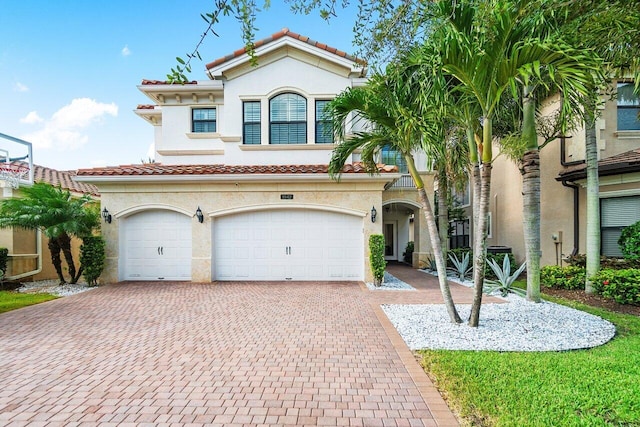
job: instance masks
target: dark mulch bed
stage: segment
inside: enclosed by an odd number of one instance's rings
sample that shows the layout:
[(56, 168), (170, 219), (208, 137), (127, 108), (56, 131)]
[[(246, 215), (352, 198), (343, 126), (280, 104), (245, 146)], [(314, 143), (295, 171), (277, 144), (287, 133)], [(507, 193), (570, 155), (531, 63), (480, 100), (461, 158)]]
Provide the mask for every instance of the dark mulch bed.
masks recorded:
[(545, 294), (576, 301), (594, 307), (603, 308), (615, 312), (633, 315), (640, 316), (640, 306), (621, 304), (598, 295), (590, 295), (585, 293), (584, 290), (574, 290), (556, 289), (545, 287), (540, 290)]

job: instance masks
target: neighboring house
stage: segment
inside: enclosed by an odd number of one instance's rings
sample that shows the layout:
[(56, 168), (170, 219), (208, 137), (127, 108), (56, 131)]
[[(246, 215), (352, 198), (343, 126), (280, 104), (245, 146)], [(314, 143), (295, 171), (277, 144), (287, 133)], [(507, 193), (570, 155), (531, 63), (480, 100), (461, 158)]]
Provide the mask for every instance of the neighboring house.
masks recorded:
[[(388, 259), (400, 259), (411, 234), (415, 242), (414, 264), (418, 265), (431, 252), (426, 233), (421, 231), (422, 213), (415, 189), (398, 154), (388, 149), (381, 154), (379, 175), (367, 175), (356, 153), (348, 162), (338, 183), (326, 173), (335, 141), (323, 107), (345, 88), (361, 86), (366, 83), (366, 64), (345, 53), (285, 29), (254, 44), (258, 65), (254, 67), (243, 48), (206, 65), (208, 80), (172, 85), (162, 81), (143, 80), (138, 88), (153, 101), (152, 105), (139, 105), (135, 112), (155, 128), (155, 163), (79, 170), (76, 181), (94, 184), (100, 189), (102, 206), (111, 216), (111, 222), (102, 225), (107, 244), (107, 264), (102, 278), (107, 281), (140, 280), (183, 280), (201, 282), (216, 280), (372, 280), (368, 259), (368, 238), (373, 233), (385, 233)], [(425, 155), (417, 155), (419, 166), (426, 167)], [(354, 124), (351, 131), (357, 131), (362, 124)]]
[[(632, 91), (633, 82), (628, 81), (614, 82), (619, 92), (617, 99), (607, 99), (596, 125), (599, 161), (601, 226), (601, 254), (609, 256), (621, 256), (617, 242), (622, 228), (640, 220), (640, 121), (637, 116), (640, 111), (640, 100)], [(584, 130), (578, 130), (564, 138), (553, 141), (541, 150), (541, 235), (542, 265), (560, 264), (562, 258), (572, 254), (586, 252), (586, 190), (585, 137)], [(517, 260), (521, 262), (525, 259), (522, 218), (522, 179), (517, 165), (504, 155), (498, 157), (494, 163), (490, 204), (490, 229), (487, 244), (491, 246), (504, 246), (511, 248)], [(554, 105), (550, 104), (542, 114), (547, 115), (553, 111)], [(472, 227), (466, 226), (466, 235), (472, 235)]]
[[(48, 239), (38, 231), (10, 228), (8, 229), (0, 229), (0, 247), (6, 247), (9, 251), (9, 258), (6, 276), (7, 280), (34, 280), (57, 279), (57, 275), (53, 265), (48, 247)], [(97, 188), (90, 184), (75, 182), (72, 178), (76, 173), (72, 171), (59, 171), (37, 165), (31, 163), (33, 182), (44, 182), (64, 189), (79, 197), (85, 194), (89, 194), (97, 200), (99, 196)], [(0, 188), (2, 188), (2, 199), (20, 196), (22, 186), (31, 184), (23, 182), (19, 188), (13, 188), (5, 179), (0, 179)], [(74, 238), (72, 242), (72, 249), (75, 262), (79, 262), (79, 250), (81, 242)], [(12, 162), (16, 164), (20, 164), (26, 167), (29, 163), (19, 162)], [(63, 267), (67, 266), (63, 258)]]

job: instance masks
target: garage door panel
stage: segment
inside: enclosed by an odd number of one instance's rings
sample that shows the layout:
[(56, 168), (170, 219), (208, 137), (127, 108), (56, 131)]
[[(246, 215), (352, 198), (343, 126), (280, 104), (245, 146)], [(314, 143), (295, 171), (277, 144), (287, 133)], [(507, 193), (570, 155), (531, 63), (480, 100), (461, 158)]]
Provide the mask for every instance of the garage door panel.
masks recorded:
[[(300, 210), (274, 210), (239, 214), (220, 218), (214, 220), (213, 235), (214, 277), (218, 280), (282, 280), (286, 279), (299, 280), (363, 280), (364, 247), (363, 243), (362, 218), (331, 212)], [(244, 257), (228, 255), (230, 248), (237, 250), (249, 256)], [(252, 237), (239, 239), (240, 235)]]
[(191, 236), (191, 217), (170, 211), (151, 210), (132, 215), (122, 220), (121, 237), (124, 246), (121, 255), (122, 275), (124, 280), (191, 280), (192, 241)]

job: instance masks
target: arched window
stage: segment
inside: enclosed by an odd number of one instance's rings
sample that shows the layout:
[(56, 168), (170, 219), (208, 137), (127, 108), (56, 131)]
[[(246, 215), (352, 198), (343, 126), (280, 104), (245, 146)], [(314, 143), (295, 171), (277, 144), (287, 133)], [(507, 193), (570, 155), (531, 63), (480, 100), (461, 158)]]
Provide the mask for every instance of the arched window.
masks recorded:
[(285, 93), (273, 97), (270, 101), (270, 144), (307, 144), (307, 102), (305, 98), (297, 94), (291, 93)]

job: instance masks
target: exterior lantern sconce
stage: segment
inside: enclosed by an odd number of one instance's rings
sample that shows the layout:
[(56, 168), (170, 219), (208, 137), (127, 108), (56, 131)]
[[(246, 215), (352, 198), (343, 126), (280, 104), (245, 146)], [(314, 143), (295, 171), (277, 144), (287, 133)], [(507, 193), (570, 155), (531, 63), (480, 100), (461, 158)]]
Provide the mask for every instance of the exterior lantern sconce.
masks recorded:
[(107, 211), (106, 207), (102, 210), (101, 214), (103, 219), (104, 219), (105, 223), (111, 223), (112, 221), (112, 217), (108, 210)]
[(372, 223), (374, 223), (376, 222), (377, 214), (377, 209), (376, 211), (375, 206), (373, 206), (371, 210), (371, 219)]
[(199, 205), (196, 211), (195, 215), (197, 218), (199, 222), (199, 223), (203, 223), (204, 219), (204, 216), (202, 211)]

